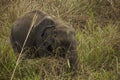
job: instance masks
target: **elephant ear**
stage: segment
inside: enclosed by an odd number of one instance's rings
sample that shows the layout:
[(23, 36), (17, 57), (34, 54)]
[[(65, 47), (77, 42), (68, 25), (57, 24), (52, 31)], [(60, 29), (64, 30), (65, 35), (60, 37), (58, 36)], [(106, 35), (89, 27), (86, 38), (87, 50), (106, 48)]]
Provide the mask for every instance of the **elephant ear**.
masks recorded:
[(37, 31), (38, 29), (37, 33), (38, 31), (40, 36), (41, 34), (41, 38), (42, 37), (47, 29), (55, 28), (55, 23), (53, 19), (51, 19), (53, 18), (49, 16), (45, 16), (39, 23), (37, 27)]

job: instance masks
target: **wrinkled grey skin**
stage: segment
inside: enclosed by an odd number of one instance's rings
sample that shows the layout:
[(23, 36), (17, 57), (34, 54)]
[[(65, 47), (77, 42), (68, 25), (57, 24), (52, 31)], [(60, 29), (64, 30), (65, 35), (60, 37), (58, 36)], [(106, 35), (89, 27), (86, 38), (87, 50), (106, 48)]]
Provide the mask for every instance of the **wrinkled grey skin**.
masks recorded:
[(65, 58), (68, 58), (70, 62), (71, 69), (76, 69), (77, 67), (78, 57), (76, 49), (76, 43), (75, 32), (73, 28), (68, 24), (63, 22), (62, 21), (49, 16), (46, 14), (40, 11), (37, 11), (37, 10), (28, 13), (15, 21), (12, 26), (10, 39), (11, 41), (12, 46), (15, 53), (20, 53), (25, 39), (29, 29), (32, 23), (32, 22), (34, 15), (37, 15), (37, 18), (35, 23), (29, 36), (25, 46), (24, 49), (24, 53), (25, 53), (27, 58), (31, 58), (51, 56), (57, 56)]

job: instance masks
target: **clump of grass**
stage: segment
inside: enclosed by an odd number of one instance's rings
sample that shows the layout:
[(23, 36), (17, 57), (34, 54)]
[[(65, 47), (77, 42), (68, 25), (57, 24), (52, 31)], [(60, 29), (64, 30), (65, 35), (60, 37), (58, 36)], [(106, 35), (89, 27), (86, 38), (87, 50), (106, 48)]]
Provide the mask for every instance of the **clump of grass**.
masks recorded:
[[(0, 40), (1, 44), (0, 42), (0, 66), (1, 64), (0, 68), (1, 72), (0, 73), (0, 79), (2, 80), (3, 79), (8, 80), (14, 67), (15, 59), (15, 57), (12, 50), (11, 51), (11, 47), (7, 45), (10, 45), (7, 40)], [(6, 76), (7, 76), (7, 77), (6, 78)]]
[[(118, 70), (119, 66), (119, 60), (118, 62), (119, 58), (120, 54), (119, 55), (120, 50), (119, 49), (115, 49), (115, 46), (120, 45), (119, 43), (120, 43), (119, 31), (117, 27), (113, 27), (113, 25), (109, 25), (102, 28), (98, 26), (94, 31), (91, 27), (90, 30), (85, 30), (81, 32), (78, 31), (77, 34), (78, 42), (79, 40), (78, 51), (79, 55), (81, 64), (82, 64), (81, 68), (82, 66), (90, 68), (93, 71), (91, 72), (88, 71), (89, 76), (90, 75), (95, 72), (95, 74), (97, 70), (98, 71), (102, 73), (106, 72), (104, 73), (110, 72), (114, 74), (113, 76), (115, 76), (118, 80), (119, 73), (118, 75), (119, 71), (119, 68)], [(107, 78), (109, 75), (108, 73)], [(86, 70), (84, 71), (88, 72)], [(110, 78), (106, 79), (109, 80), (109, 79)], [(81, 69), (83, 69), (82, 67)], [(83, 68), (85, 69), (87, 68)], [(102, 79), (101, 77), (100, 79)]]
[(34, 79), (32, 80), (36, 79), (38, 80), (41, 79), (55, 79), (60, 80), (66, 78), (70, 78), (69, 74), (70, 76), (69, 70), (67, 70), (67, 64), (65, 60), (61, 58), (59, 59), (54, 58), (56, 57), (45, 57), (47, 58), (36, 59), (32, 59), (21, 61), (21, 64), (19, 64), (16, 70), (16, 72), (14, 76), (14, 79), (20, 79), (25, 80), (23, 79), (27, 80), (26, 79), (30, 80), (28, 79)]
[(119, 0), (97, 0), (99, 1), (95, 0), (97, 1), (91, 0), (90, 2), (90, 6), (92, 10), (92, 12), (93, 12), (95, 16), (96, 22), (101, 24), (104, 25), (108, 24), (110, 22), (113, 24), (120, 24), (119, 19), (120, 21), (120, 16), (119, 18), (120, 14), (119, 15), (120, 11), (120, 8), (119, 10), (120, 4), (119, 6), (120, 2)]

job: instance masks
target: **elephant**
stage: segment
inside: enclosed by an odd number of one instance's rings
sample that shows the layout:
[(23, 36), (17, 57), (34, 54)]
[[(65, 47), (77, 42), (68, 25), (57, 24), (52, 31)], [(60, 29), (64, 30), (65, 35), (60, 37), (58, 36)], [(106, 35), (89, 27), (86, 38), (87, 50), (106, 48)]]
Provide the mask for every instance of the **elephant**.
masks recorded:
[[(46, 13), (39, 10), (35, 10), (30, 12), (29, 12), (17, 19), (13, 24), (11, 29), (10, 40), (13, 50), (15, 54), (20, 54), (20, 53), (23, 47), (24, 49), (23, 53), (25, 53), (25, 57), (28, 58), (38, 58), (50, 56), (58, 56), (67, 59), (69, 59), (71, 70), (73, 70), (77, 69), (78, 63), (78, 56), (76, 46), (77, 48), (77, 41), (75, 35), (75, 31), (73, 27), (69, 24), (68, 23), (47, 14)], [(31, 28), (29, 35), (24, 47), (23, 46), (24, 43), (30, 29)], [(32, 19), (35, 17), (36, 15), (36, 19)], [(32, 24), (34, 22), (33, 26)], [(32, 29), (31, 26), (31, 24), (32, 25)]]

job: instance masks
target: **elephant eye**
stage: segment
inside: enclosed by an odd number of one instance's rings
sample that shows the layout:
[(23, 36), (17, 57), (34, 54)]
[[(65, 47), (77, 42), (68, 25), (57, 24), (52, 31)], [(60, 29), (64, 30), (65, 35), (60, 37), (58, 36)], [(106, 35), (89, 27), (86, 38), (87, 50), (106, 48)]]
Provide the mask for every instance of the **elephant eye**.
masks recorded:
[(41, 36), (42, 38), (44, 35), (44, 33), (42, 33)]
[(54, 34), (54, 37), (58, 36), (56, 35), (58, 34)]
[(54, 37), (56, 37), (58, 33), (55, 29), (53, 36), (54, 34)]
[(47, 48), (48, 51), (52, 52), (53, 50), (53, 48), (50, 44)]

